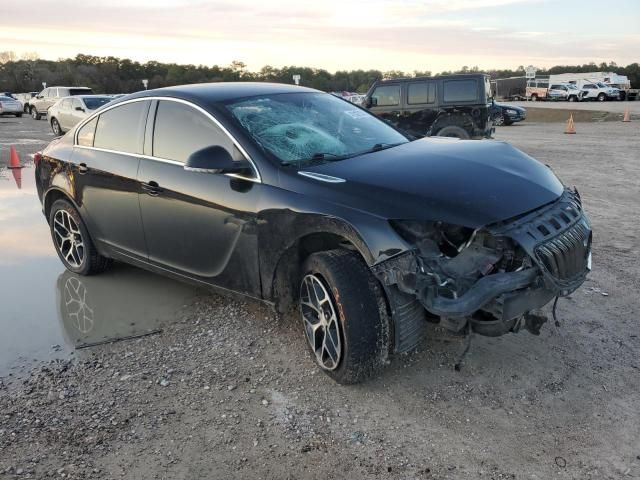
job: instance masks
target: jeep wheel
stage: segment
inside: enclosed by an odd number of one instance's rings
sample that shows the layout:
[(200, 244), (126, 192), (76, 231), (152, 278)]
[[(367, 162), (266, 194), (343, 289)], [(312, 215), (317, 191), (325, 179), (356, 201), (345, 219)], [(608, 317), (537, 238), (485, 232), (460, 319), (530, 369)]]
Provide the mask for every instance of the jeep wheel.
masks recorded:
[(31, 115), (34, 120), (40, 120), (41, 116), (38, 112), (36, 108), (34, 107), (32, 107), (31, 110)]
[(470, 139), (468, 132), (461, 127), (456, 125), (451, 125), (445, 127), (438, 131), (436, 135), (442, 137), (449, 137), (463, 139)]
[(340, 384), (352, 384), (360, 382), (378, 371), (383, 365), (388, 352), (389, 328), (380, 285), (357, 253), (346, 250), (333, 250), (311, 254), (303, 264), (300, 288), (300, 310), (306, 339), (315, 361), (324, 372)]

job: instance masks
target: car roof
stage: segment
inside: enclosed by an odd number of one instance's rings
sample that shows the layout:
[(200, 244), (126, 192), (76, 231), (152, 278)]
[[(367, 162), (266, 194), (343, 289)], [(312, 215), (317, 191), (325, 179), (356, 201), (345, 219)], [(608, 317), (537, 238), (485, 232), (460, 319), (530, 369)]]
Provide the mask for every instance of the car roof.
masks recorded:
[(440, 80), (459, 79), (457, 80), (468, 78), (488, 77), (490, 75), (483, 73), (471, 73), (469, 74), (457, 74), (434, 76), (430, 76), (406, 77), (391, 79), (385, 79), (379, 80), (375, 83), (409, 82), (411, 81), (430, 80)]
[(138, 92), (121, 98), (125, 101), (137, 98), (163, 96), (183, 99), (193, 101), (199, 103), (214, 103), (241, 98), (255, 96), (272, 94), (293, 93), (312, 92), (316, 93), (319, 91), (309, 88), (286, 84), (255, 82), (220, 82), (216, 83), (207, 83), (176, 86)]

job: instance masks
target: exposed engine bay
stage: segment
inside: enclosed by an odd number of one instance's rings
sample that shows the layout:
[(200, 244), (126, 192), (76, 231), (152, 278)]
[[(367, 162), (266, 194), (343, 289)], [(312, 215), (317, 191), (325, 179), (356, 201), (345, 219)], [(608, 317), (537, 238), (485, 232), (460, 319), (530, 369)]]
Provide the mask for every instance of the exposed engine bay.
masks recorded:
[[(374, 267), (374, 271), (393, 297), (395, 291), (410, 295), (428, 312), (429, 320), (435, 321), (450, 330), (460, 332), (466, 329), (482, 335), (497, 336), (522, 329), (538, 334), (547, 317), (535, 312), (556, 297), (568, 295), (582, 284), (591, 267), (591, 227), (582, 210), (578, 192), (567, 189), (557, 201), (517, 218), (475, 229), (436, 222), (392, 221), (392, 226), (414, 249)], [(405, 301), (402, 308), (395, 309), (392, 301), (396, 334), (396, 350), (403, 351), (412, 348), (414, 339), (401, 329), (417, 330), (415, 310), (410, 317), (403, 318), (407, 310)]]

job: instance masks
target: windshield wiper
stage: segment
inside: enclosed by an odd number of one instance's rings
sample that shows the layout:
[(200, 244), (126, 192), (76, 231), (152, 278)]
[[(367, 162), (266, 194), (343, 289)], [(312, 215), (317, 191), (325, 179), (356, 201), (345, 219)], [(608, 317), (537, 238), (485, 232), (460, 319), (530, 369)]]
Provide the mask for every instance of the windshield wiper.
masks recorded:
[(407, 142), (399, 142), (397, 143), (378, 143), (373, 146), (370, 150), (370, 152), (375, 152), (383, 150), (397, 146)]
[(350, 154), (346, 154), (342, 155), (328, 152), (315, 152), (311, 157), (298, 159), (282, 162), (283, 166), (295, 165), (299, 166), (304, 163), (309, 163), (326, 160), (329, 161), (335, 161), (342, 160), (354, 156)]

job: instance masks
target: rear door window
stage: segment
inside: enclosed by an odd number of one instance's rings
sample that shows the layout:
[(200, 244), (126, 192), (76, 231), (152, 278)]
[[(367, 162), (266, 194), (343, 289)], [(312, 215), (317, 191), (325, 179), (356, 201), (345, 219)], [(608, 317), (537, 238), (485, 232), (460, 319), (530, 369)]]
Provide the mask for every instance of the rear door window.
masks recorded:
[(396, 85), (388, 85), (378, 86), (374, 91), (372, 95), (372, 99), (376, 99), (374, 105), (381, 106), (392, 106), (399, 105), (400, 99), (400, 85), (398, 84)]
[(478, 87), (477, 80), (473, 79), (467, 79), (465, 80), (449, 80), (443, 82), (443, 98), (444, 102), (467, 102), (476, 101), (478, 94)]
[(435, 82), (412, 82), (408, 84), (408, 104), (418, 104), (435, 103)]
[(236, 160), (243, 158), (241, 153), (237, 150), (232, 141), (212, 120), (198, 110), (188, 105), (178, 102), (161, 100), (158, 105), (153, 136), (153, 156), (164, 159), (185, 163), (191, 154), (203, 148), (215, 145), (224, 147), (232, 156)]
[(94, 147), (129, 153), (142, 153), (142, 137), (146, 116), (149, 106), (150, 101), (139, 101), (118, 106), (99, 115), (98, 123), (95, 134)]

